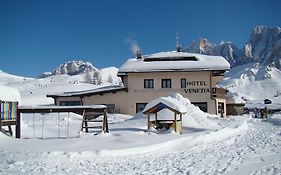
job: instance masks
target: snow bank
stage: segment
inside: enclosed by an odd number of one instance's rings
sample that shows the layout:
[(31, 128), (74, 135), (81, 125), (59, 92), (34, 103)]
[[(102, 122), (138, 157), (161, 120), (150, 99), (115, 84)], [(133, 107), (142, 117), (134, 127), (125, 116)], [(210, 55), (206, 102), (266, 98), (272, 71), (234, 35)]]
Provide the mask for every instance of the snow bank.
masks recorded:
[(274, 125), (281, 126), (281, 117), (280, 113), (281, 115), (280, 111), (279, 113), (272, 115), (270, 118), (269, 117), (267, 121), (270, 123), (272, 123)]
[(222, 129), (215, 132), (209, 132), (199, 136), (189, 136), (183, 137), (176, 139), (171, 140), (161, 143), (144, 146), (123, 149), (109, 150), (101, 150), (96, 152), (95, 151), (96, 155), (103, 156), (125, 156), (138, 154), (142, 154), (152, 152), (167, 152), (175, 150), (179, 150), (184, 148), (193, 146), (198, 145), (203, 145), (218, 142), (226, 141), (230, 139), (235, 138), (239, 135), (241, 135), (246, 132), (247, 132), (248, 128), (249, 128), (247, 122), (244, 120), (234, 128), (231, 128), (227, 127)]

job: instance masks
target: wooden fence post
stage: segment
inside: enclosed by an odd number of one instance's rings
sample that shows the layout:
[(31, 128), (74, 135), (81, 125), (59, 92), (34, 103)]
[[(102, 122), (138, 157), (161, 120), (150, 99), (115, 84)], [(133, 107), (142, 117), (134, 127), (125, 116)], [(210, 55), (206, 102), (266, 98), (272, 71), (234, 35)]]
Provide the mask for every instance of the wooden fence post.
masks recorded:
[(17, 114), (16, 123), (16, 138), (21, 138), (21, 117), (20, 112), (18, 108), (18, 101), (16, 104), (17, 112), (16, 116)]
[(103, 129), (104, 133), (109, 133), (108, 122), (108, 117), (107, 112), (108, 111), (104, 110), (104, 114), (103, 125)]
[[(147, 119), (147, 123), (148, 131), (151, 127), (150, 116), (150, 113), (148, 113)], [(155, 120), (155, 122), (156, 122), (156, 121)]]
[(0, 132), (2, 128), (2, 118), (1, 120), (2, 116), (2, 110), (1, 112), (2, 108), (1, 110), (2, 105), (2, 101), (0, 99)]

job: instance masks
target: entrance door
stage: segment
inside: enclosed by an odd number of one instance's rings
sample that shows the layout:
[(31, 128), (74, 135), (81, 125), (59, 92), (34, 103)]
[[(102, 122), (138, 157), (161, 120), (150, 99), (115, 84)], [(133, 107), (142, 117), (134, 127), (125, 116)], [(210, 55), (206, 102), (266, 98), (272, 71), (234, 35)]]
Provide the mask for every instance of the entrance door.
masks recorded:
[(218, 111), (219, 115), (223, 118), (224, 116), (224, 111), (225, 111), (224, 107), (224, 103), (222, 102), (218, 102)]

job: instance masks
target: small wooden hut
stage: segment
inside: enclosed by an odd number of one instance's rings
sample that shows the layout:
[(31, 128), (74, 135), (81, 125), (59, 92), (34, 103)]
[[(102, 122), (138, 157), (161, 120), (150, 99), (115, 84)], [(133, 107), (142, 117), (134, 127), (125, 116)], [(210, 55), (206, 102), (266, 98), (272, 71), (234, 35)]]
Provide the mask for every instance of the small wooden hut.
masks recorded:
[[(160, 97), (147, 104), (143, 112), (144, 114), (148, 116), (148, 130), (152, 127), (159, 129), (165, 128), (168, 129), (172, 128), (174, 129), (176, 133), (182, 133), (182, 114), (184, 114), (188, 111), (186, 111), (186, 107), (177, 100), (171, 97)], [(169, 112), (166, 111), (168, 110)], [(151, 116), (153, 115), (154, 117)]]
[(20, 101), (20, 94), (18, 90), (17, 89), (1, 85), (0, 86), (0, 133), (2, 130), (5, 134), (6, 132), (7, 131), (3, 128), (1, 127), (8, 127), (8, 131), (11, 136), (13, 135), (12, 128), (11, 126), (15, 125), (17, 128), (18, 124), (17, 114), (18, 110), (18, 105)]

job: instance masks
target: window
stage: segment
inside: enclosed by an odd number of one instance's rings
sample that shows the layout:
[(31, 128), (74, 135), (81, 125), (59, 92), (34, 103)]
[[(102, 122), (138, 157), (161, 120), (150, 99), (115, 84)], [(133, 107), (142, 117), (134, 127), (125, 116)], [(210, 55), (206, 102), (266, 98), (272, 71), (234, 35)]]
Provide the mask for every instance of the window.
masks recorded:
[(186, 78), (181, 78), (180, 82), (181, 80), (181, 88), (186, 88), (186, 84), (187, 86), (186, 82)]
[(171, 88), (171, 79), (162, 79), (161, 87), (164, 88)]
[(81, 105), (80, 101), (60, 101), (60, 106), (80, 106)]
[(136, 113), (143, 111), (143, 110), (147, 104), (148, 103), (136, 103)]
[(154, 88), (154, 80), (152, 79), (144, 79), (144, 88)]
[(192, 104), (199, 107), (201, 111), (202, 110), (204, 112), (208, 112), (207, 108), (208, 110), (207, 106), (207, 102), (192, 102)]
[(181, 56), (177, 57), (147, 57), (143, 60), (146, 62), (161, 61), (198, 61), (198, 59), (194, 56)]

